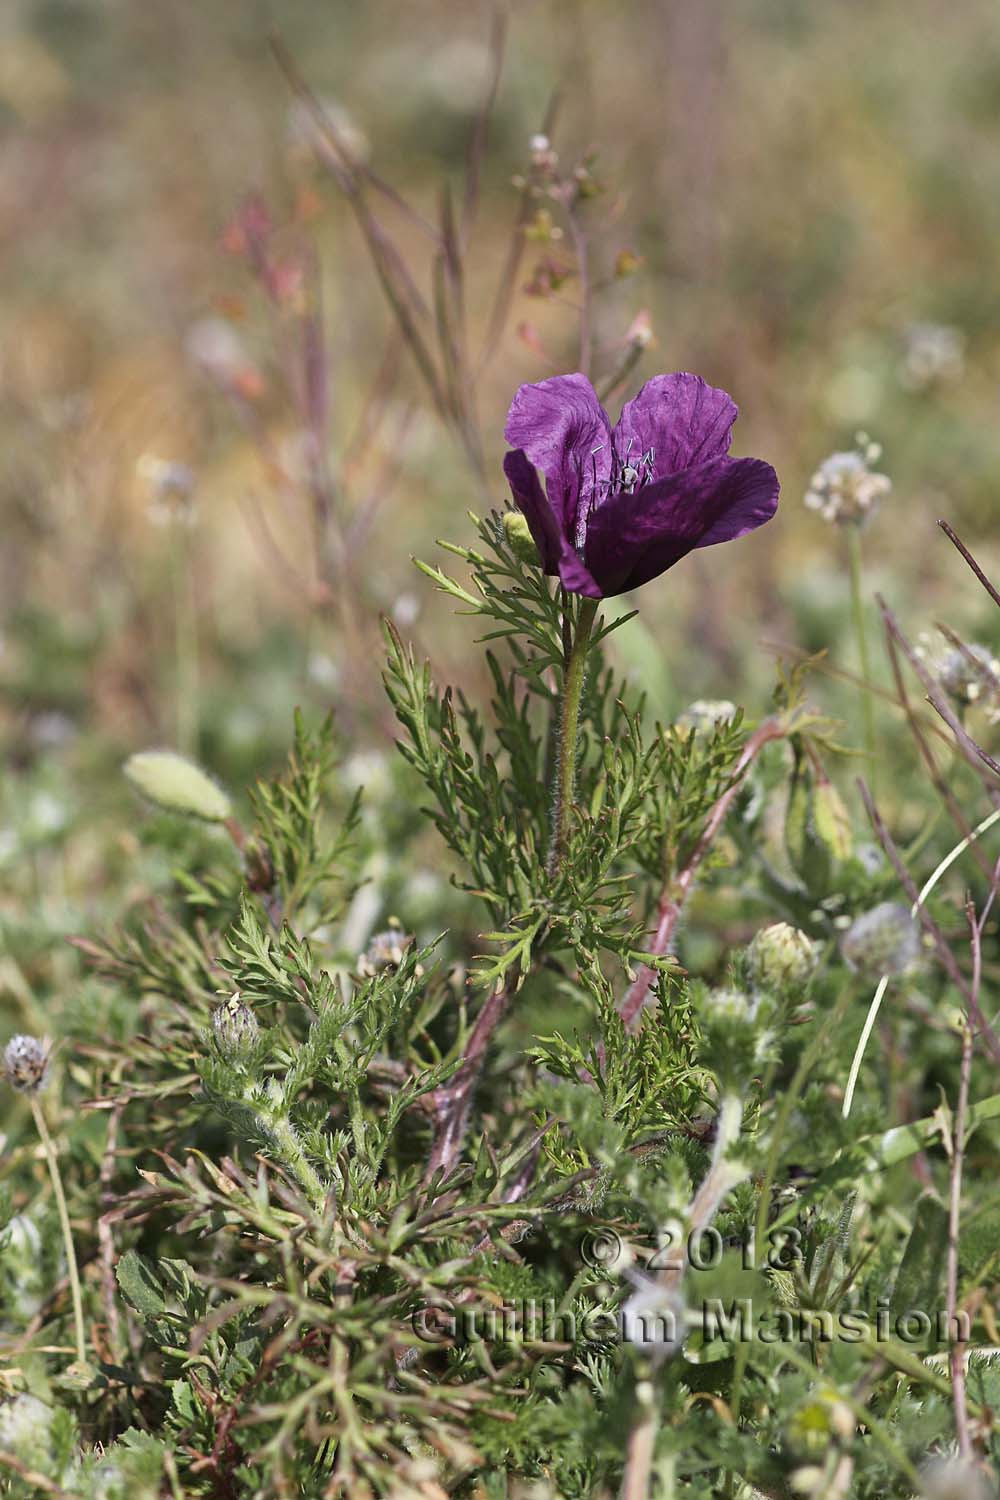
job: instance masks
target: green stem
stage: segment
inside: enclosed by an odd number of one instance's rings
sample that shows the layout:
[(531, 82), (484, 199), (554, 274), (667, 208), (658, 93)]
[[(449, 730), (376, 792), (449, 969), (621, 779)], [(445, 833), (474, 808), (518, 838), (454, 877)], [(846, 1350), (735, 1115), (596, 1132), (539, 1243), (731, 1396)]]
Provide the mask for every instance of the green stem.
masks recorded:
[(868, 649), (862, 581), (861, 528), (856, 523), (846, 526), (848, 544), (852, 610), (856, 645), (863, 683), (862, 694), (862, 717), (868, 781), (874, 787), (876, 768), (874, 714), (874, 693)]
[(581, 601), (574, 637), (566, 658), (558, 751), (551, 841), (547, 861), (547, 873), (551, 876), (557, 872), (564, 856), (574, 799), (579, 718), (591, 632), (599, 601), (584, 597)]
[(173, 599), (175, 635), (175, 702), (177, 747), (182, 754), (196, 757), (198, 750), (198, 658), (196, 612), (192, 583), (190, 547), (180, 519), (172, 523), (170, 541), (170, 562)]
[(58, 1163), (58, 1156), (37, 1098), (32, 1098), (30, 1102), (35, 1122), (46, 1156), (63, 1235), (72, 1300), (76, 1334), (77, 1356), (81, 1364), (87, 1363), (86, 1339), (79, 1274), (68, 1210)]

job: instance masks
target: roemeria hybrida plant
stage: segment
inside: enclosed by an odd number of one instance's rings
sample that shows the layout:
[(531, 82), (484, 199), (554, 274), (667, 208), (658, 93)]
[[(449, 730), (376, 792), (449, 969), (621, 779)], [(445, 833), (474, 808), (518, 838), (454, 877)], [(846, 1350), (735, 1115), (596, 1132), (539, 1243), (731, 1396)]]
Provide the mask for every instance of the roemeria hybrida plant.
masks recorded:
[(777, 507), (779, 484), (775, 470), (763, 460), (728, 456), (738, 410), (730, 395), (688, 372), (659, 375), (646, 382), (613, 426), (589, 379), (578, 373), (520, 386), (511, 405), (504, 434), (513, 447), (503, 464), (516, 503), (525, 517), (546, 574), (558, 576), (565, 592), (583, 596), (566, 656), (560, 747), (549, 869), (556, 871), (565, 845), (575, 772), (577, 726), (590, 633), (599, 600), (634, 589), (664, 573), (692, 550), (744, 536), (770, 520)]
[(728, 456), (738, 409), (729, 395), (690, 372), (654, 376), (624, 408), (614, 428), (587, 377), (577, 373), (520, 386), (510, 408), (504, 435), (514, 448), (503, 464), (515, 500), (526, 519), (547, 574), (558, 575), (565, 590), (597, 600), (629, 591), (660, 575), (695, 549), (739, 538), (769, 521), (776, 509), (780, 484), (772, 466), (758, 459)]

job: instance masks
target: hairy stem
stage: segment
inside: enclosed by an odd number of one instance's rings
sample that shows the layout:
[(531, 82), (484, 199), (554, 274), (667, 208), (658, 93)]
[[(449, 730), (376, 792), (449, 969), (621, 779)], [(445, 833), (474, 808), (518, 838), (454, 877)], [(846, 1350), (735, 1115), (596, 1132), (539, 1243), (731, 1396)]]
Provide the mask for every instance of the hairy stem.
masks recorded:
[(72, 1301), (76, 1336), (77, 1358), (82, 1365), (87, 1361), (86, 1338), (79, 1273), (68, 1210), (58, 1162), (58, 1156), (37, 1098), (32, 1097), (31, 1107), (36, 1126), (45, 1152), (63, 1236)]
[(564, 680), (551, 841), (547, 861), (547, 871), (550, 876), (556, 874), (563, 859), (574, 800), (579, 719), (591, 633), (598, 605), (598, 600), (582, 598), (575, 633), (567, 655)]

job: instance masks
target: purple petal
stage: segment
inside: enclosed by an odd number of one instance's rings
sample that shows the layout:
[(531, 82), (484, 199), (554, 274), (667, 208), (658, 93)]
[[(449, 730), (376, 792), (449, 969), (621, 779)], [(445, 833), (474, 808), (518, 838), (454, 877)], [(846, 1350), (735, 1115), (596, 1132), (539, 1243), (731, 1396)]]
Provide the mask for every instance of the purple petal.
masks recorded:
[(609, 479), (611, 460), (611, 432), (609, 420), (592, 386), (583, 374), (553, 377), (539, 383), (522, 385), (512, 400), (504, 435), (512, 447), (522, 449), (530, 461), (545, 474), (550, 501), (561, 529), (571, 537), (575, 529), (577, 505), (588, 502), (596, 482)]
[(667, 570), (693, 549), (730, 540), (750, 532), (769, 520), (776, 510), (779, 485), (773, 468), (761, 460), (718, 458), (649, 485), (631, 494), (619, 493), (592, 513), (587, 530), (585, 560), (605, 596), (636, 588)]
[(505, 456), (504, 467), (515, 501), (525, 518), (540, 555), (544, 572), (559, 576), (563, 585), (568, 591), (601, 598), (601, 592), (596, 582), (560, 528), (557, 518), (539, 481), (536, 469), (522, 450), (514, 450)]
[(541, 558), (544, 572), (556, 575), (563, 542), (563, 538), (559, 523), (539, 480), (537, 470), (521, 449), (506, 453), (503, 465), (515, 502), (525, 518)]
[(652, 448), (654, 456), (653, 473), (657, 479), (727, 455), (738, 408), (726, 392), (711, 386), (698, 376), (688, 373), (655, 376), (644, 384), (635, 398), (625, 405), (615, 432), (615, 447), (620, 460), (627, 455), (633, 464)]
[(558, 571), (562, 586), (569, 592), (597, 599), (604, 597), (604, 592), (588, 568), (567, 541), (559, 560)]

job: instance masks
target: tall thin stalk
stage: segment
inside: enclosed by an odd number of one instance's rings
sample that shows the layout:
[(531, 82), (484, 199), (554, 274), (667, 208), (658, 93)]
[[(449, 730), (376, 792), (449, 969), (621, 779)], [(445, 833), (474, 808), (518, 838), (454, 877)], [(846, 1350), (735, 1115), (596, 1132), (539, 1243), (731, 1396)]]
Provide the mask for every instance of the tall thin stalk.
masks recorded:
[(56, 1202), (64, 1243), (73, 1309), (78, 1360), (82, 1365), (87, 1363), (86, 1338), (79, 1273), (70, 1221), (58, 1160), (58, 1156), (37, 1097), (31, 1097), (30, 1104), (34, 1119), (45, 1153)]
[(196, 757), (198, 752), (198, 658), (196, 612), (192, 583), (190, 547), (184, 522), (177, 518), (170, 525), (170, 569), (174, 618), (175, 671), (174, 676), (176, 731), (177, 748), (181, 753)]
[(869, 781), (874, 787), (876, 776), (873, 683), (867, 637), (862, 580), (861, 527), (855, 523), (845, 527), (847, 535), (853, 623), (856, 645), (862, 680), (861, 699), (864, 744)]

